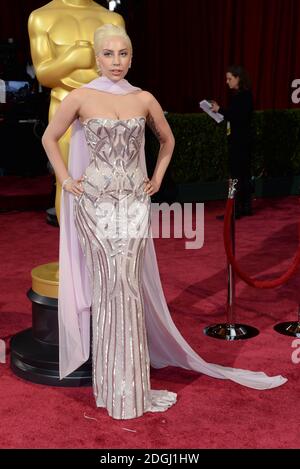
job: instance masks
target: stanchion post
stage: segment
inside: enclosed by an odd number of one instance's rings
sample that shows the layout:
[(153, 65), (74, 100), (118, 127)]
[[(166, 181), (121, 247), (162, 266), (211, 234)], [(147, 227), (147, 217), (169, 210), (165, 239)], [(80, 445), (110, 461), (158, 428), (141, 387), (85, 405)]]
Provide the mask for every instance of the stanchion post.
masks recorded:
[(296, 337), (300, 337), (300, 305), (298, 305), (298, 320), (296, 321), (285, 322), (279, 323), (274, 326), (274, 330), (279, 333), (284, 335)]
[[(258, 329), (248, 325), (240, 324), (236, 324), (235, 309), (235, 273), (233, 267), (229, 261), (227, 261), (228, 283), (226, 316), (227, 322), (225, 323), (208, 326), (204, 329), (204, 334), (209, 336), (215, 338), (231, 341), (250, 338), (259, 334)], [(233, 199), (233, 207), (230, 226), (230, 239), (233, 255), (235, 255), (235, 194), (238, 181), (237, 179), (229, 179), (229, 185), (228, 198)]]
[[(227, 323), (230, 327), (235, 325), (235, 273), (231, 264), (227, 261), (228, 282), (227, 301)], [(235, 179), (229, 179), (229, 191), (228, 198), (233, 198), (233, 206), (230, 227), (230, 238), (233, 255), (235, 255), (235, 197), (234, 199), (236, 189), (236, 185), (238, 181)]]

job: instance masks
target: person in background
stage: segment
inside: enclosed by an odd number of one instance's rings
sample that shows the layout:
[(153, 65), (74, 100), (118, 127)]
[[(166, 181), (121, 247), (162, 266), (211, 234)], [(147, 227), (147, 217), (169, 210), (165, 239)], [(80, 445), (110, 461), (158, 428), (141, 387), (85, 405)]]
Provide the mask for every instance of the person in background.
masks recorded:
[(248, 74), (242, 66), (238, 65), (232, 65), (227, 68), (226, 75), (226, 82), (232, 93), (228, 108), (224, 108), (215, 101), (212, 101), (212, 111), (221, 113), (227, 122), (227, 127), (229, 162), (229, 177), (238, 179), (235, 216), (237, 218), (244, 216), (249, 216), (253, 214), (252, 207), (251, 192), (251, 148), (252, 144), (251, 129), (251, 123), (253, 111), (253, 100), (250, 81)]

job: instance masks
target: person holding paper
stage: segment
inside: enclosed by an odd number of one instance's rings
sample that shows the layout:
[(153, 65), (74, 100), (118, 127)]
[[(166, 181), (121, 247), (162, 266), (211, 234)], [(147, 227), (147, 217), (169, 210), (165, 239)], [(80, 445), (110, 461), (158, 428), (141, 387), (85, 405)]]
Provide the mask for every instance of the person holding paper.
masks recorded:
[(212, 101), (212, 111), (223, 115), (227, 122), (228, 147), (229, 153), (229, 169), (230, 177), (239, 179), (236, 201), (236, 219), (246, 215), (252, 215), (251, 190), (251, 147), (252, 143), (251, 130), (251, 122), (253, 111), (253, 101), (250, 82), (248, 75), (243, 67), (234, 65), (227, 68), (226, 77), (226, 82), (229, 88), (232, 92), (229, 105), (226, 109), (220, 106), (216, 101)]
[(218, 123), (222, 122), (224, 120), (224, 116), (217, 112), (212, 111), (212, 104), (206, 100), (202, 100), (199, 104), (201, 109), (205, 112), (211, 117)]

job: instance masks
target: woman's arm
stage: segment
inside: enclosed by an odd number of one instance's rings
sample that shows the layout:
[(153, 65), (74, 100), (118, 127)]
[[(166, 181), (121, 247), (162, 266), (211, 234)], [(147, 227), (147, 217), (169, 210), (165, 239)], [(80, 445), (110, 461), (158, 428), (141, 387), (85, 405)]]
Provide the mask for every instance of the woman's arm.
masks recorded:
[(58, 182), (62, 185), (64, 181), (68, 180), (65, 188), (76, 195), (80, 194), (82, 190), (79, 184), (73, 181), (69, 175), (61, 154), (58, 142), (59, 140), (77, 117), (80, 107), (80, 94), (78, 90), (74, 90), (63, 100), (54, 116), (53, 116), (43, 135), (42, 140), (43, 145), (49, 160), (55, 172)]
[(225, 120), (232, 122), (242, 123), (249, 120), (249, 116), (253, 109), (252, 96), (250, 90), (246, 90), (236, 94), (232, 96), (228, 107), (227, 109), (223, 107), (218, 105), (214, 100), (212, 103), (212, 109), (214, 112), (218, 112), (224, 116)]
[(173, 154), (175, 143), (175, 139), (161, 107), (157, 100), (149, 92), (144, 92), (147, 103), (148, 116), (147, 117), (147, 123), (160, 143), (160, 147), (157, 161), (151, 181), (146, 184), (145, 191), (150, 195), (152, 195), (158, 191), (161, 185), (164, 176)]

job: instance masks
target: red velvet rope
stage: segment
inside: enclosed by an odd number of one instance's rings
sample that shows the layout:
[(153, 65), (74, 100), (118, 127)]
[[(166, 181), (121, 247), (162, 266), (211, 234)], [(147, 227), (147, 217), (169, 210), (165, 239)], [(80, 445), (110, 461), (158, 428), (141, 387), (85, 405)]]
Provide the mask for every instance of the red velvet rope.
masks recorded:
[[(286, 272), (279, 277), (273, 280), (257, 280), (249, 276), (244, 272), (240, 268), (236, 261), (232, 251), (231, 236), (231, 219), (233, 208), (234, 200), (229, 198), (227, 201), (224, 222), (224, 242), (225, 250), (227, 255), (228, 261), (232, 266), (237, 275), (248, 284), (253, 287), (260, 288), (273, 288), (281, 285), (290, 279), (290, 277), (294, 274), (300, 263), (300, 244), (296, 254), (290, 266)], [(299, 238), (300, 236), (300, 224), (299, 226)]]

